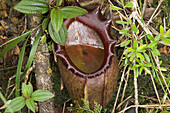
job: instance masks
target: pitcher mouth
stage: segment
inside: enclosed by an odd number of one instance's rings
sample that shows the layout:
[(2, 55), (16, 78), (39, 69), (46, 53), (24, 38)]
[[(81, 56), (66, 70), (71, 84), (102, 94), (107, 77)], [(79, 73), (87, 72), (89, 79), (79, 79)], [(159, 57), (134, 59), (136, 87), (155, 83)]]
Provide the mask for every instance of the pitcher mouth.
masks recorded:
[(103, 44), (104, 48), (104, 60), (101, 66), (97, 71), (90, 73), (86, 73), (77, 68), (70, 59), (66, 51), (66, 47), (59, 44), (56, 44), (56, 56), (57, 56), (61, 57), (63, 62), (66, 66), (68, 70), (69, 70), (73, 73), (78, 76), (92, 78), (96, 76), (98, 76), (105, 72), (108, 67), (109, 69), (110, 63), (111, 65), (111, 60), (112, 58), (115, 54), (113, 50), (114, 46), (116, 42), (117, 41), (113, 39), (110, 34), (111, 20), (106, 20), (102, 15), (100, 9), (100, 7), (98, 7), (98, 8), (94, 10), (89, 12), (89, 13), (82, 16), (81, 16), (74, 18), (65, 20), (64, 23), (68, 29), (71, 23), (75, 21), (82, 23), (87, 26), (94, 30), (99, 36)]

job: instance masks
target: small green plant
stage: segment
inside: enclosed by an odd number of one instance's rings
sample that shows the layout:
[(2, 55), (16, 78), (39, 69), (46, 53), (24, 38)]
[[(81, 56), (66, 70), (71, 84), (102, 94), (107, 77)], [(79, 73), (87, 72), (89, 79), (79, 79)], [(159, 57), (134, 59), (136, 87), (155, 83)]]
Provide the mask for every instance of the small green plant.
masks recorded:
[(51, 92), (43, 90), (37, 90), (33, 92), (33, 88), (30, 82), (27, 86), (24, 82), (22, 85), (22, 92), (23, 96), (21, 96), (17, 97), (12, 100), (11, 101), (7, 107), (5, 111), (5, 112), (9, 112), (10, 111), (10, 107), (13, 112), (21, 110), (25, 105), (33, 112), (35, 112), (35, 101), (44, 101), (49, 99), (55, 96), (51, 93)]
[[(101, 113), (102, 111), (102, 106), (96, 102), (94, 102), (94, 109), (92, 109), (94, 110), (90, 109), (89, 102), (88, 100), (82, 99), (83, 103), (83, 106), (80, 106), (79, 104), (75, 107), (72, 109), (73, 108), (68, 108), (69, 112), (70, 111), (81, 113)], [(103, 113), (107, 112), (105, 111), (107, 110), (103, 111)]]

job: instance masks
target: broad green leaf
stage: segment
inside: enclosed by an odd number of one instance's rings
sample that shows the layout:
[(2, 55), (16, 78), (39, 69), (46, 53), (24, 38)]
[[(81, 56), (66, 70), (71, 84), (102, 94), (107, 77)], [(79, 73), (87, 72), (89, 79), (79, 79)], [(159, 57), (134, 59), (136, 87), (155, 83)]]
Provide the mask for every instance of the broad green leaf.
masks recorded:
[(147, 46), (146, 44), (142, 44), (144, 45), (140, 45), (137, 49), (137, 51), (145, 49)]
[(31, 96), (31, 93), (28, 87), (25, 83), (22, 83), (22, 92), (25, 97), (28, 98)]
[(41, 13), (42, 14), (46, 13), (49, 9), (48, 4), (45, 0), (24, 0), (20, 1), (17, 5), (14, 6), (14, 10), (15, 9), (20, 12), (27, 14)]
[(57, 0), (56, 5), (57, 7), (61, 5), (62, 1), (63, 0)]
[(2, 46), (6, 44), (8, 43), (11, 42), (9, 45), (6, 46), (0, 54), (0, 58), (1, 57), (7, 52), (11, 49), (17, 44), (30, 34), (32, 31), (33, 30), (31, 30), (27, 32), (22, 35), (17, 37), (13, 39), (12, 39), (12, 43), (11, 41), (11, 40), (5, 43), (5, 44), (1, 45)]
[(121, 43), (121, 47), (127, 46), (131, 41), (132, 40), (128, 40), (126, 41), (125, 41)]
[(134, 5), (130, 2), (128, 2), (124, 7), (132, 8), (133, 6)]
[(22, 65), (25, 51), (26, 45), (29, 38), (29, 36), (24, 43), (24, 44), (21, 50), (20, 55), (18, 62), (16, 76), (16, 81), (15, 79), (16, 85), (16, 89), (15, 93), (16, 97), (20, 96), (20, 78)]
[(141, 53), (137, 52), (137, 56), (142, 60), (144, 60), (144, 57)]
[(33, 92), (33, 87), (31, 83), (30, 83), (27, 85), (30, 93), (30, 96)]
[(136, 51), (132, 48), (129, 47), (127, 48), (129, 52), (132, 52)]
[(25, 77), (26, 73), (26, 72), (30, 67), (34, 58), (36, 52), (39, 42), (42, 32), (42, 30), (40, 30), (37, 36), (38, 37), (36, 37), (31, 49), (27, 63), (25, 67), (24, 72), (21, 77), (21, 80)]
[(33, 99), (31, 98), (30, 98), (26, 100), (26, 105), (29, 109), (35, 113), (35, 104)]
[(148, 34), (147, 35), (148, 39), (152, 41), (154, 41), (154, 39), (152, 35)]
[(156, 36), (154, 40), (158, 41), (161, 37), (161, 34), (160, 34), (156, 35)]
[(14, 112), (11, 107), (11, 106), (8, 105), (6, 99), (0, 90), (0, 98), (2, 101), (0, 102), (2, 102), (6, 105), (9, 110), (10, 113), (14, 113)]
[(138, 46), (138, 44), (135, 38), (133, 38), (133, 48), (136, 50)]
[(128, 24), (130, 22), (124, 21), (116, 21), (116, 23), (121, 24)]
[(146, 73), (151, 74), (148, 68), (144, 67), (145, 72), (148, 72)]
[(133, 52), (130, 58), (131, 63), (134, 58), (136, 54), (137, 53)]
[(130, 28), (124, 28), (126, 29), (121, 29), (119, 32), (120, 34), (127, 35)]
[(156, 55), (160, 55), (160, 54), (159, 50), (155, 47), (153, 47), (153, 49), (152, 47), (153, 53), (156, 57)]
[(162, 25), (160, 27), (160, 34), (163, 35), (164, 33), (164, 29)]
[(47, 38), (46, 35), (46, 34), (41, 37), (41, 42), (44, 43), (45, 43)]
[(148, 48), (151, 48), (157, 45), (158, 41), (155, 41), (151, 42), (148, 46)]
[(55, 96), (51, 93), (52, 92), (42, 90), (38, 90), (34, 92), (33, 91), (32, 96), (33, 100), (38, 101), (44, 101), (49, 99)]
[(113, 10), (122, 10), (122, 8), (115, 6), (111, 6), (109, 7)]
[(49, 33), (52, 39), (55, 43), (60, 43), (61, 45), (65, 45), (65, 43), (67, 39), (67, 30), (65, 25), (64, 23), (58, 33), (56, 33), (51, 24), (51, 22), (50, 22), (48, 27)]
[(133, 25), (132, 23), (131, 27), (133, 31), (137, 34), (139, 33), (139, 30), (134, 23)]
[[(18, 98), (14, 98), (9, 104), (9, 105), (13, 111), (18, 111), (22, 109), (25, 105), (26, 101), (25, 103), (25, 98), (23, 97), (16, 97)], [(5, 112), (9, 112), (9, 108), (7, 106), (7, 110), (6, 108)]]
[(63, 14), (61, 10), (59, 9), (53, 8), (51, 12), (51, 23), (56, 33), (58, 33), (58, 32), (60, 29), (63, 23)]
[(79, 16), (83, 15), (88, 13), (88, 11), (82, 8), (74, 6), (68, 6), (61, 8), (61, 9), (63, 13), (64, 18), (67, 19), (73, 18)]
[(47, 27), (49, 22), (49, 18), (45, 18), (42, 23), (42, 27), (43, 31), (45, 31)]
[(164, 36), (166, 37), (170, 37), (170, 28), (165, 34)]
[(170, 45), (170, 38), (163, 38), (162, 40)]
[(143, 53), (147, 62), (150, 63), (150, 59), (148, 55), (144, 52), (145, 53)]

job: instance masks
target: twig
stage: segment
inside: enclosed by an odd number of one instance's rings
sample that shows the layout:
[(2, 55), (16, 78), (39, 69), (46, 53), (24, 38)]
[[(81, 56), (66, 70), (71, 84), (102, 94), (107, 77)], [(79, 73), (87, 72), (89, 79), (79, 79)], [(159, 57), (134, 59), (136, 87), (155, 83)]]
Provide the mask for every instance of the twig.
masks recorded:
[[(138, 113), (138, 104), (139, 106), (138, 98), (138, 94), (137, 83), (136, 70), (135, 68), (133, 72), (134, 72), (134, 82), (135, 96), (135, 100), (136, 110), (135, 108), (136, 113)], [(135, 62), (134, 65), (136, 64)]]
[(33, 66), (32, 66), (27, 70), (26, 75), (24, 81), (24, 82), (26, 85), (29, 75), (33, 69)]
[(153, 84), (156, 95), (158, 99), (158, 102), (161, 103), (157, 89), (154, 81), (153, 76), (150, 70), (149, 69), (151, 78)]
[[(162, 107), (170, 107), (170, 104), (163, 104), (161, 105), (157, 104), (154, 104), (150, 105), (138, 105), (138, 107), (145, 108), (159, 108), (159, 106)], [(120, 113), (124, 112), (129, 109), (133, 107), (136, 107), (136, 105), (132, 105), (128, 107), (119, 112)]]
[(116, 106), (118, 98), (120, 91), (121, 86), (125, 75), (125, 72), (127, 65), (124, 67), (124, 71), (123, 71), (120, 83), (117, 94), (115, 102), (113, 108), (112, 113), (116, 112), (115, 111)]
[(132, 95), (131, 95), (128, 97), (119, 104), (116, 109), (119, 109), (117, 108), (121, 107), (121, 105), (132, 97)]
[(127, 73), (127, 77), (126, 78), (124, 87), (121, 99), (122, 102), (125, 94), (125, 92), (126, 88), (129, 76), (129, 72), (131, 68), (132, 67), (129, 67)]
[(62, 113), (65, 113), (65, 106), (67, 102), (71, 100), (71, 98), (67, 100), (64, 102), (63, 110)]
[(158, 5), (154, 12), (150, 18), (146, 25), (150, 25), (149, 24), (152, 20), (155, 14), (163, 1), (164, 0), (160, 0)]
[(161, 70), (157, 60), (154, 54), (153, 53), (152, 49), (151, 51), (152, 55), (155, 61), (159, 71), (161, 76), (163, 80), (165, 85), (166, 85), (168, 92), (170, 95), (170, 91), (164, 77)]

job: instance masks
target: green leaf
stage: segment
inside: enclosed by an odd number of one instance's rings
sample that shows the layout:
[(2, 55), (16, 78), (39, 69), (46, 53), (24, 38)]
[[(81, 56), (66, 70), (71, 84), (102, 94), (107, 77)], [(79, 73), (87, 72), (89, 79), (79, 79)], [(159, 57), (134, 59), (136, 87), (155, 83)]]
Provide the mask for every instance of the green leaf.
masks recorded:
[(133, 48), (136, 50), (138, 46), (138, 44), (135, 38), (133, 38)]
[[(32, 30), (29, 31), (20, 36), (19, 36), (5, 43), (6, 43), (1, 45), (2, 46), (10, 42), (12, 43), (9, 44), (9, 45), (6, 46), (5, 48), (3, 49), (3, 51), (0, 53), (0, 57), (2, 57), (7, 52), (14, 47), (17, 44), (21, 41), (32, 32)], [(12, 41), (12, 42), (11, 42)]]
[(30, 96), (33, 92), (33, 87), (31, 83), (30, 83), (27, 85), (29, 90)]
[(43, 43), (45, 43), (47, 38), (46, 35), (46, 34), (42, 36), (41, 41)]
[(142, 44), (144, 45), (140, 45), (137, 49), (137, 51), (145, 49), (147, 46), (146, 44)]
[(132, 52), (136, 51), (132, 48), (129, 47), (127, 48), (129, 52)]
[(26, 100), (26, 105), (29, 109), (35, 113), (35, 104), (33, 99), (31, 98), (30, 98)]
[(119, 32), (119, 33), (124, 35), (128, 35), (127, 32), (128, 32), (130, 28), (124, 28), (126, 29), (121, 29)]
[[(13, 111), (18, 111), (22, 109), (25, 105), (26, 101), (25, 103), (25, 98), (23, 97), (16, 97), (18, 98), (14, 98), (9, 104), (9, 105)], [(5, 111), (5, 112), (9, 112), (9, 108), (7, 107)]]
[(142, 60), (144, 60), (144, 57), (141, 53), (137, 52), (137, 56)]
[(121, 24), (128, 24), (130, 22), (124, 21), (118, 21), (120, 20), (116, 21), (116, 23)]
[(63, 0), (57, 0), (56, 5), (57, 7), (61, 5), (62, 1)]
[(145, 72), (148, 72), (146, 73), (151, 74), (148, 68), (144, 67)]
[(170, 28), (165, 34), (164, 36), (166, 37), (170, 37)]
[(42, 32), (42, 30), (40, 30), (37, 36), (38, 37), (36, 37), (31, 49), (27, 63), (25, 67), (24, 72), (21, 77), (21, 80), (25, 77), (26, 73), (26, 72), (30, 67), (34, 58), (36, 52), (39, 42)]
[(161, 34), (160, 34), (156, 35), (156, 36), (154, 40), (158, 41), (161, 37)]
[(20, 12), (27, 14), (41, 13), (42, 14), (46, 13), (49, 9), (48, 7), (48, 3), (44, 0), (24, 0), (20, 1), (17, 5), (14, 6), (14, 10), (15, 9)]
[(160, 54), (159, 50), (155, 47), (153, 47), (153, 49), (152, 47), (153, 53), (156, 57), (156, 55), (160, 55)]
[(133, 6), (134, 5), (130, 2), (128, 2), (125, 6), (125, 7), (132, 8)]
[(154, 41), (154, 39), (152, 35), (148, 34), (147, 35), (148, 39), (152, 41)]
[(88, 13), (88, 11), (82, 8), (75, 6), (67, 6), (60, 9), (62, 10), (62, 11), (65, 19), (69, 19), (79, 16), (83, 15)]
[(163, 35), (164, 33), (164, 29), (162, 25), (160, 27), (160, 34)]
[(27, 98), (29, 98), (31, 95), (30, 89), (27, 87), (29, 86), (24, 83), (22, 83), (22, 91), (23, 95)]
[(120, 0), (123, 5), (124, 5), (124, 0)]
[(0, 102), (2, 102), (6, 105), (9, 110), (10, 113), (14, 113), (14, 112), (11, 107), (11, 106), (8, 105), (6, 99), (0, 90), (0, 98), (2, 101)]
[(129, 52), (128, 49), (125, 49), (123, 53), (125, 55)]
[(134, 23), (133, 25), (132, 23), (131, 27), (133, 31), (137, 34), (139, 33), (139, 30)]
[(111, 6), (109, 7), (113, 10), (122, 10), (122, 8), (115, 6)]
[(157, 45), (158, 41), (155, 41), (151, 42), (148, 46), (148, 48), (151, 48)]
[(130, 58), (131, 63), (134, 58), (136, 54), (137, 53), (133, 52)]
[(51, 22), (50, 22), (48, 27), (49, 33), (52, 39), (55, 43), (60, 43), (61, 45), (65, 45), (65, 43), (67, 39), (67, 30), (65, 24), (63, 24), (61, 28), (57, 34), (53, 29), (52, 24), (51, 26)]
[(42, 23), (42, 27), (43, 31), (45, 31), (47, 27), (49, 22), (49, 18), (45, 18)]
[(63, 14), (61, 10), (59, 9), (53, 8), (51, 12), (51, 23), (56, 33), (59, 31), (63, 23)]
[(26, 46), (27, 42), (29, 38), (29, 36), (24, 43), (24, 44), (21, 50), (20, 55), (18, 62), (16, 76), (16, 81), (15, 79), (16, 85), (16, 89), (15, 93), (16, 97), (20, 96), (20, 79), (22, 64), (23, 60)]
[(52, 92), (42, 90), (38, 90), (34, 92), (33, 91), (32, 96), (33, 100), (38, 101), (44, 101), (49, 99), (55, 96), (51, 93)]
[(162, 40), (163, 41), (160, 41), (158, 42), (164, 45), (170, 46), (170, 44), (169, 44)]
[(140, 67), (139, 74), (140, 76), (143, 70), (143, 67)]
[(121, 47), (127, 46), (131, 41), (132, 40), (127, 40), (121, 43)]
[(150, 59), (148, 55), (144, 52), (145, 53), (143, 53), (147, 62), (150, 63)]
[(170, 38), (163, 38), (162, 40), (168, 44), (169, 46), (170, 44)]
[(167, 69), (163, 67), (160, 67), (161, 71), (167, 71)]

